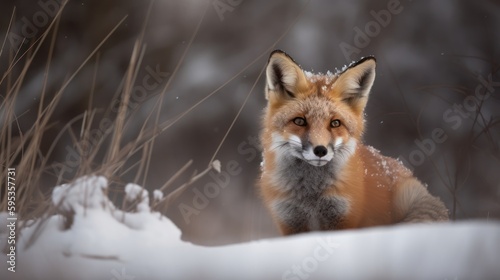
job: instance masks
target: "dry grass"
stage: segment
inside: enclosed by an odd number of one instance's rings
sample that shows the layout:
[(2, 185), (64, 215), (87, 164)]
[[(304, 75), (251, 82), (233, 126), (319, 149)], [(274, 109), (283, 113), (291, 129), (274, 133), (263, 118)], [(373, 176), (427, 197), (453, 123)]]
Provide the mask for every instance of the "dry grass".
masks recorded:
[[(151, 3), (142, 32), (136, 42), (130, 58), (123, 89), (120, 95), (120, 106), (116, 115), (112, 120), (112, 126), (99, 138), (97, 143), (89, 143), (92, 125), (96, 122), (95, 116), (99, 108), (92, 108), (92, 98), (95, 84), (91, 85), (88, 109), (82, 114), (67, 123), (56, 137), (48, 151), (44, 154), (40, 148), (46, 132), (53, 124), (53, 113), (66, 89), (76, 75), (94, 58), (99, 61), (98, 52), (103, 45), (123, 23), (126, 17), (115, 25), (81, 64), (61, 85), (56, 93), (47, 98), (47, 87), (60, 16), (66, 3), (65, 1), (56, 16), (41, 37), (34, 41), (24, 53), (20, 54), (23, 44), (16, 50), (9, 49), (6, 43), (7, 37), (3, 43), (0, 55), (9, 55), (9, 61), (0, 83), (6, 90), (6, 94), (1, 96), (0, 117), (4, 124), (0, 130), (0, 138), (2, 169), (16, 167), (16, 213), (23, 220), (36, 217), (46, 217), (54, 212), (50, 202), (50, 197), (40, 191), (39, 187), (42, 174), (51, 172), (49, 159), (63, 135), (69, 136), (75, 148), (81, 157), (73, 178), (64, 178), (62, 168), (60, 174), (50, 174), (57, 178), (57, 184), (66, 183), (86, 174), (99, 174), (118, 181), (121, 175), (131, 171), (138, 166), (134, 182), (145, 181), (155, 138), (169, 127), (164, 124), (159, 124), (159, 117), (161, 113), (160, 102), (150, 114), (133, 141), (124, 143), (124, 136), (131, 113), (129, 105), (130, 97), (145, 51), (145, 45), (142, 41), (153, 2)], [(48, 53), (45, 60), (45, 78), (37, 114), (37, 119), (28, 130), (22, 129), (18, 123), (19, 116), (15, 113), (15, 107), (20, 98), (20, 90), (34, 59), (44, 44), (50, 44)], [(192, 161), (185, 165), (164, 185), (163, 190), (177, 179), (179, 175), (187, 169)], [(125, 170), (125, 163), (136, 154), (141, 154), (140, 159)], [(7, 211), (7, 197), (3, 191), (1, 196), (0, 211)], [(97, 160), (98, 156), (104, 149), (107, 153), (102, 161)], [(160, 94), (160, 100), (166, 94), (170, 80)], [(1, 172), (0, 180), (7, 181), (7, 172)], [(74, 128), (78, 123), (82, 129), (76, 134)], [(176, 69), (183, 63), (181, 58)], [(98, 67), (96, 62), (94, 80)], [(19, 68), (19, 74), (12, 74)], [(169, 79), (175, 78), (175, 72)], [(11, 24), (14, 18), (14, 9)], [(185, 51), (189, 49), (190, 43)]]
[[(115, 187), (110, 189), (110, 197), (117, 201), (124, 193), (121, 177), (131, 172), (135, 172), (134, 183), (145, 185), (155, 144), (155, 139), (242, 74), (253, 65), (263, 60), (276, 45), (285, 36), (300, 17), (301, 12), (275, 42), (219, 87), (172, 119), (161, 122), (162, 109), (161, 104), (170, 86), (185, 58), (193, 41), (198, 33), (206, 12), (202, 15), (172, 74), (159, 94), (155, 107), (150, 112), (139, 131), (129, 131), (129, 121), (134, 112), (130, 104), (131, 93), (146, 52), (146, 45), (143, 40), (154, 1), (151, 2), (143, 24), (142, 31), (135, 42), (124, 78), (123, 88), (116, 97), (121, 101), (115, 116), (109, 113), (112, 107), (104, 108), (105, 113), (104, 118), (109, 118), (112, 124), (95, 143), (90, 143), (92, 129), (99, 120), (97, 116), (103, 109), (92, 107), (95, 89), (95, 83), (101, 57), (99, 51), (126, 19), (125, 17), (111, 27), (106, 35), (73, 73), (62, 82), (54, 94), (47, 87), (58, 32), (60, 17), (67, 2), (65, 0), (59, 11), (45, 31), (40, 37), (33, 41), (25, 51), (22, 43), (16, 51), (9, 47), (5, 39), (0, 50), (0, 55), (9, 55), (8, 64), (0, 82), (0, 86), (6, 87), (6, 94), (1, 95), (0, 117), (4, 124), (0, 130), (0, 140), (2, 169), (16, 167), (16, 213), (21, 220), (36, 218), (47, 218), (56, 211), (50, 202), (50, 194), (41, 192), (39, 186), (44, 174), (55, 178), (56, 185), (73, 181), (82, 176), (92, 174), (105, 175)], [(69, 85), (85, 66), (91, 61), (95, 62), (93, 81), (88, 89), (90, 93), (87, 108), (84, 112), (66, 123), (53, 140), (49, 150), (43, 151), (41, 147), (47, 132), (58, 121), (53, 119), (53, 115)], [(153, 201), (152, 209), (165, 211), (184, 190), (211, 170), (216, 169), (216, 157), (228, 135), (253, 92), (265, 68), (265, 63), (260, 73), (216, 149), (205, 170), (198, 172), (194, 170), (189, 180), (176, 188), (171, 187), (179, 178), (189, 170), (193, 162), (189, 161), (164, 183), (160, 190), (169, 194), (160, 201)], [(35, 58), (39, 59), (43, 56), (45, 62), (43, 86), (40, 90), (40, 99), (36, 120), (29, 129), (22, 129), (18, 122), (20, 116), (16, 115), (16, 104), (20, 98), (21, 89)], [(58, 173), (54, 173), (53, 163), (49, 160), (63, 138), (70, 138), (74, 148), (80, 156), (77, 169), (70, 178), (64, 175), (64, 168)], [(1, 192), (0, 212), (7, 210), (7, 196)], [(125, 210), (131, 210), (138, 201), (129, 204), (123, 200), (121, 208)], [(126, 142), (124, 135), (134, 134), (133, 140)], [(0, 179), (6, 182), (7, 172), (1, 172)], [(39, 51), (48, 45), (48, 53)], [(15, 9), (12, 15), (11, 24), (15, 17)], [(207, 4), (206, 9), (211, 6)]]

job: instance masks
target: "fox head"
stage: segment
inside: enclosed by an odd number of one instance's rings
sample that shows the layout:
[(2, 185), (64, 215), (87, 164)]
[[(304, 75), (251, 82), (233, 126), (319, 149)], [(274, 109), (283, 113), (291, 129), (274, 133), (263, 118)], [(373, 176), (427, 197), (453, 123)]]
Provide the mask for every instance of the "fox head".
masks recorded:
[(264, 120), (264, 132), (263, 143), (264, 147), (268, 147), (279, 156), (291, 156), (307, 162), (314, 166), (323, 166), (330, 162), (344, 159), (354, 152), (357, 143), (361, 138), (364, 127), (364, 121), (363, 112), (368, 100), (369, 93), (374, 81), (376, 61), (374, 57), (366, 57), (356, 62), (336, 73), (318, 74), (313, 74), (303, 71), (295, 61), (284, 52), (278, 50), (271, 53), (266, 70), (266, 87), (265, 92), (268, 103)]

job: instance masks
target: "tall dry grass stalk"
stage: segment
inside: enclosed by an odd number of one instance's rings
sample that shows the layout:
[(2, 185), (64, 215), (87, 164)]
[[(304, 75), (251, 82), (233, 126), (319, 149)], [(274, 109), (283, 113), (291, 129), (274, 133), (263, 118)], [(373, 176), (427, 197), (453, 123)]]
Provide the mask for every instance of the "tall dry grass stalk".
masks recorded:
[[(0, 86), (6, 89), (1, 95), (0, 116), (2, 124), (0, 131), (0, 154), (2, 171), (12, 168), (16, 168), (16, 211), (19, 218), (23, 220), (40, 217), (46, 217), (53, 213), (50, 201), (50, 196), (41, 192), (39, 187), (42, 174), (51, 172), (49, 159), (64, 135), (69, 136), (73, 145), (82, 157), (73, 178), (66, 178), (59, 174), (50, 174), (57, 178), (57, 184), (66, 183), (84, 175), (99, 174), (118, 181), (121, 176), (139, 166), (134, 182), (145, 181), (155, 139), (159, 134), (168, 128), (159, 123), (162, 102), (156, 102), (157, 106), (150, 114), (132, 142), (124, 143), (124, 135), (131, 112), (129, 106), (131, 91), (141, 66), (141, 62), (146, 50), (143, 40), (147, 24), (154, 1), (150, 3), (142, 31), (134, 46), (126, 73), (125, 82), (120, 97), (120, 105), (117, 113), (112, 122), (112, 128), (105, 132), (94, 146), (84, 139), (89, 139), (92, 126), (96, 121), (96, 112), (100, 109), (92, 107), (94, 87), (98, 68), (98, 62), (95, 66), (94, 82), (91, 88), (88, 108), (84, 113), (67, 122), (57, 136), (48, 150), (44, 152), (40, 148), (46, 132), (54, 123), (53, 114), (68, 86), (82, 69), (94, 58), (99, 61), (99, 50), (125, 21), (126, 16), (115, 25), (73, 73), (65, 80), (54, 94), (48, 94), (48, 83), (61, 14), (67, 2), (65, 1), (45, 32), (38, 38), (22, 54), (23, 44), (16, 50), (9, 48), (6, 37), (0, 50), (0, 55), (9, 55), (9, 62), (0, 82)], [(49, 44), (49, 50), (45, 58), (44, 81), (39, 93), (40, 99), (36, 120), (29, 129), (22, 129), (18, 122), (19, 116), (16, 111), (16, 104), (22, 97), (20, 93), (27, 73), (44, 44)], [(7, 211), (7, 197), (2, 187), (0, 206), (0, 211)], [(136, 153), (142, 154), (139, 160), (125, 170), (125, 164)], [(191, 164), (180, 169), (178, 173), (165, 184), (163, 189), (173, 183)], [(160, 100), (163, 99), (174, 73), (160, 95)], [(7, 171), (0, 173), (1, 182), (7, 182)], [(107, 151), (106, 155), (101, 162), (97, 162), (98, 154)], [(6, 33), (8, 34), (15, 18), (15, 9), (12, 14), (11, 23)], [(74, 127), (81, 126), (80, 133), (75, 133)], [(177, 70), (182, 63), (182, 58), (175, 69)], [(197, 27), (192, 37), (194, 38), (198, 31)], [(191, 44), (184, 50), (187, 52)]]
[[(43, 193), (40, 188), (43, 175), (52, 177), (57, 184), (68, 183), (82, 176), (92, 174), (104, 175), (113, 184), (118, 185), (116, 193), (110, 194), (111, 199), (124, 195), (123, 184), (119, 185), (121, 176), (134, 172), (134, 183), (144, 186), (148, 175), (153, 151), (156, 145), (155, 139), (199, 106), (241, 75), (256, 63), (262, 62), (262, 70), (224, 135), (205, 169), (199, 172), (194, 170), (189, 180), (181, 183), (176, 189), (171, 186), (184, 174), (190, 170), (193, 160), (189, 161), (180, 167), (178, 171), (161, 186), (160, 191), (169, 194), (159, 201), (154, 201), (152, 209), (156, 211), (164, 211), (191, 185), (210, 171), (219, 168), (216, 158), (225, 140), (253, 92), (263, 72), (267, 56), (288, 33), (302, 15), (308, 2), (303, 7), (294, 20), (275, 41), (227, 81), (172, 119), (160, 121), (164, 97), (183, 62), (202, 25), (205, 14), (210, 6), (209, 2), (193, 32), (188, 43), (168, 80), (159, 94), (154, 96), (158, 101), (138, 131), (130, 131), (130, 118), (138, 108), (129, 106), (132, 89), (135, 84), (147, 47), (143, 39), (155, 0), (150, 3), (141, 31), (136, 40), (129, 61), (122, 86), (115, 97), (121, 101), (115, 116), (110, 115), (111, 105), (107, 108), (97, 108), (93, 106), (95, 87), (101, 58), (100, 49), (124, 22), (126, 17), (117, 22), (80, 64), (78, 68), (60, 83), (56, 91), (49, 89), (49, 79), (52, 69), (53, 58), (57, 55), (54, 51), (57, 42), (60, 19), (67, 1), (64, 1), (55, 17), (42, 35), (35, 39), (26, 49), (22, 43), (18, 49), (13, 49), (4, 41), (0, 50), (0, 58), (7, 55), (9, 59), (0, 81), (0, 88), (6, 88), (5, 93), (1, 93), (0, 118), (2, 125), (0, 129), (0, 154), (2, 170), (12, 167), (16, 168), (16, 209), (19, 219), (24, 221), (36, 218), (46, 219), (56, 211), (51, 202), (50, 193)], [(55, 125), (54, 113), (64, 95), (69, 94), (68, 87), (85, 66), (94, 62), (94, 72), (85, 111), (66, 123), (54, 138), (48, 150), (41, 148), (47, 132)], [(39, 102), (36, 113), (36, 120), (27, 130), (18, 124), (19, 116), (15, 106), (23, 97), (21, 93), (26, 81), (28, 71), (33, 67), (35, 57), (39, 66), (40, 60), (44, 61), (44, 81), (39, 93)], [(50, 160), (62, 141), (69, 138), (71, 143), (80, 156), (77, 169), (68, 177), (54, 171)], [(112, 125), (95, 143), (89, 144), (93, 125), (100, 120), (98, 116), (101, 111), (106, 111), (104, 117), (112, 120)], [(3, 188), (0, 194), (0, 211), (7, 210), (7, 198)], [(128, 203), (123, 199), (122, 209), (127, 211), (133, 208), (139, 201)], [(0, 177), (1, 182), (6, 182), (7, 172), (1, 172)], [(8, 33), (15, 19), (14, 9), (9, 27)], [(126, 141), (125, 134), (133, 134), (132, 140)], [(40, 50), (48, 47), (48, 51), (44, 53)], [(37, 238), (33, 235), (32, 242)]]

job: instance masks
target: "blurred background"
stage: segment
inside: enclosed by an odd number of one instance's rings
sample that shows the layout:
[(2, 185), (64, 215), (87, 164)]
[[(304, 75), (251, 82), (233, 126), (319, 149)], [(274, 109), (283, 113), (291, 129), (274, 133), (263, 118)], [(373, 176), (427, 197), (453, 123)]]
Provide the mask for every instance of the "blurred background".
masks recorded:
[[(92, 124), (95, 134), (88, 141), (91, 145), (104, 141), (95, 160), (97, 167), (104, 156), (111, 137), (103, 133), (116, 116), (135, 42), (140, 39), (143, 51), (131, 94), (123, 143), (133, 141), (157, 104), (161, 105), (160, 121), (173, 124), (156, 138), (147, 174), (139, 178), (135, 176), (140, 155), (131, 155), (123, 171), (111, 178), (117, 186), (134, 181), (151, 191), (159, 188), (192, 158), (193, 164), (164, 193), (168, 193), (189, 179), (195, 170), (202, 171), (206, 168), (240, 109), (245, 105), (215, 157), (222, 162), (222, 174), (210, 173), (192, 185), (161, 211), (181, 228), (184, 240), (203, 245), (219, 245), (276, 236), (278, 232), (260, 200), (256, 186), (261, 158), (257, 142), (262, 112), (265, 106), (263, 75), (258, 78), (271, 50), (280, 48), (291, 55), (305, 70), (317, 72), (332, 71), (366, 55), (377, 57), (377, 76), (366, 112), (367, 126), (365, 141), (386, 155), (399, 158), (426, 184), (433, 195), (439, 196), (450, 210), (450, 216), (455, 220), (500, 219), (500, 74), (498, 70), (500, 59), (500, 4), (496, 1), (445, 0), (441, 1), (355, 1), (349, 0), (271, 1), (217, 0), (138, 1), (130, 0), (88, 1), (68, 1), (62, 12), (55, 37), (52, 31), (35, 56), (20, 87), (15, 110), (18, 118), (13, 137), (21, 136), (37, 121), (42, 89), (47, 88), (46, 104), (117, 24), (126, 18), (68, 84), (53, 114), (50, 127), (43, 136), (40, 153), (44, 155), (54, 146), (38, 187), (48, 196), (59, 178), (70, 182), (77, 172), (79, 155), (74, 146), (74, 138), (63, 130), (68, 123), (77, 136), (82, 127), (81, 117), (88, 108), (96, 110)], [(2, 1), (0, 13), (0, 38), (6, 42), (0, 57), (1, 71), (15, 77), (21, 74), (28, 55), (23, 57), (11, 68), (13, 57), (34, 52), (31, 45), (41, 38), (62, 4), (60, 0), (19, 1)], [(7, 79), (0, 84), (0, 95), (5, 96), (13, 81)], [(168, 84), (164, 98), (159, 95)], [(50, 40), (54, 40), (53, 54), (50, 48)], [(14, 11), (13, 24), (8, 28)]]

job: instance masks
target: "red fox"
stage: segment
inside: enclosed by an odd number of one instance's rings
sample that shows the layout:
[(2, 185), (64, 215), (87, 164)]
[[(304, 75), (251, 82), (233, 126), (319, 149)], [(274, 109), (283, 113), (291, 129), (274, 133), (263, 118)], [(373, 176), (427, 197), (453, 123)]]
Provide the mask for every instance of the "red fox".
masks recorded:
[(448, 221), (448, 210), (439, 199), (431, 195), (420, 181), (398, 160), (381, 155), (378, 150), (363, 144), (362, 137), (364, 126), (364, 111), (375, 76), (376, 61), (374, 57), (365, 57), (336, 73), (314, 74), (304, 71), (284, 52), (277, 50), (271, 53), (266, 70), (266, 95), (267, 103), (260, 140), (263, 150), (262, 174), (259, 182), (261, 194), (266, 205), (283, 234), (287, 235), (316, 230), (330, 230), (356, 228), (407, 222)]

